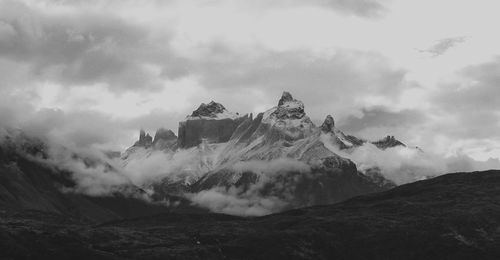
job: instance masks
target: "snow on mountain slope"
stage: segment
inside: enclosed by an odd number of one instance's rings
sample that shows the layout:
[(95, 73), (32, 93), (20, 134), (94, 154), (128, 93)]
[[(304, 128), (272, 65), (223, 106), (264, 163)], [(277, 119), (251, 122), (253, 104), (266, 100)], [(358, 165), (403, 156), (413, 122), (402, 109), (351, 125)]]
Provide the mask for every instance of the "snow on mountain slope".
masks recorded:
[(197, 120), (202, 119), (211, 120), (234, 119), (238, 118), (240, 114), (229, 112), (222, 104), (212, 101), (208, 104), (202, 103), (196, 110), (192, 112), (192, 114), (186, 117), (186, 120)]
[[(179, 123), (179, 137), (173, 149), (156, 149), (152, 146), (131, 147), (123, 157), (126, 170), (141, 172), (141, 176), (152, 176), (144, 184), (158, 194), (185, 194), (189, 192), (195, 201), (204, 201), (205, 196), (214, 196), (230, 204), (237, 201), (259, 212), (275, 212), (284, 208), (335, 202), (357, 195), (386, 189), (394, 186), (394, 182), (385, 178), (382, 167), (365, 162), (370, 155), (366, 151), (377, 153), (391, 150), (395, 146), (407, 147), (394, 138), (373, 143), (344, 133), (336, 127), (333, 117), (328, 115), (321, 126), (317, 127), (306, 114), (303, 102), (293, 98), (290, 93), (284, 92), (276, 106), (254, 117), (251, 113), (237, 118), (220, 104), (215, 102), (200, 105), (185, 121)], [(215, 205), (212, 210), (223, 212), (232, 212), (223, 205)], [(364, 146), (372, 146), (376, 149), (368, 149)], [(269, 201), (268, 205), (260, 201)]]

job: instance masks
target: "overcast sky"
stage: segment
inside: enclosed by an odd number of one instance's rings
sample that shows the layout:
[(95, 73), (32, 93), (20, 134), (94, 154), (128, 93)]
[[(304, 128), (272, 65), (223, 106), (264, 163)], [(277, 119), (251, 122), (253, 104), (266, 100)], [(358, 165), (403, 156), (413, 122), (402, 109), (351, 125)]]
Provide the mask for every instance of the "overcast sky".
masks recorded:
[(307, 113), (318, 124), (330, 113), (335, 119), (338, 127), (346, 132), (373, 139), (390, 134), (411, 145), (445, 155), (466, 153), (477, 159), (500, 158), (500, 85), (500, 37), (496, 28), (500, 21), (498, 0), (308, 0), (177, 0), (152, 1), (98, 0), (0, 1), (0, 123), (44, 134), (82, 146), (94, 146), (120, 149), (131, 145), (140, 127), (152, 131), (161, 126), (177, 130), (177, 123), (203, 102), (216, 100), (235, 113), (261, 112), (275, 105), (282, 91), (288, 91), (305, 103)]

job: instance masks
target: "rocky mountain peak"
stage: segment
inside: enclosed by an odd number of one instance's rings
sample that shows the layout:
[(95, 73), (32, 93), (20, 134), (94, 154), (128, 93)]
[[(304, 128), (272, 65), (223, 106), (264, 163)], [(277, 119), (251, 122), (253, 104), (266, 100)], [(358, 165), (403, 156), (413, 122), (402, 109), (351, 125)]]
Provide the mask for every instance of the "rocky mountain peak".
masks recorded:
[(290, 93), (285, 91), (282, 95), (278, 103), (278, 105), (277, 109), (273, 112), (273, 116), (274, 116), (279, 119), (300, 119), (304, 117), (305, 115), (304, 106), (303, 102), (298, 100), (294, 99)]
[(153, 141), (153, 143), (156, 143), (161, 140), (167, 140), (165, 141), (172, 140), (176, 140), (177, 138), (177, 137), (174, 132), (169, 129), (161, 128), (159, 128), (156, 132)]
[(212, 101), (211, 102), (207, 104), (203, 103), (194, 111), (192, 112), (191, 117), (209, 117), (213, 118), (217, 117), (217, 114), (225, 113), (226, 109), (222, 104)]
[(327, 116), (324, 121), (322, 125), (321, 126), (321, 130), (324, 132), (329, 132), (333, 131), (333, 130), (335, 126), (333, 117), (331, 115), (327, 115)]
[(283, 105), (287, 102), (294, 101), (295, 99), (294, 100), (292, 96), (289, 92), (285, 91), (282, 94), (282, 95), (278, 103), (278, 106), (282, 106)]
[(147, 133), (142, 129), (141, 128), (139, 136), (139, 140), (134, 144), (134, 146), (145, 147), (149, 147), (151, 146), (153, 142), (153, 138)]

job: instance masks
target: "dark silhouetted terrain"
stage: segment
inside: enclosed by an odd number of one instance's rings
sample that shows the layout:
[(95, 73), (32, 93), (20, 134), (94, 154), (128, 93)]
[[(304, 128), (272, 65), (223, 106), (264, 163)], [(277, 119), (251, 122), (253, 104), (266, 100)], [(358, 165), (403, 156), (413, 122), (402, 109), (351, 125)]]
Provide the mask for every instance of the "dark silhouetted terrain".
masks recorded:
[(100, 223), (73, 219), (61, 214), (35, 211), (2, 212), (0, 227), (0, 255), (14, 259), (36, 258), (69, 259), (195, 259), (500, 259), (500, 171), (481, 172), (448, 174), (436, 178), (400, 186), (389, 191), (357, 197), (338, 204), (305, 208), (257, 218), (243, 218), (192, 210), (186, 208), (153, 215)]

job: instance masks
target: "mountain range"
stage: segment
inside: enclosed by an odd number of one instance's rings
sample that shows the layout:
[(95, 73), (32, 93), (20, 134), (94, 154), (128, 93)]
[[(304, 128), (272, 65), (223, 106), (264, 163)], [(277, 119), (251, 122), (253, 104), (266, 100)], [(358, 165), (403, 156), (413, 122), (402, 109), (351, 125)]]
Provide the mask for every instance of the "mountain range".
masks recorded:
[(149, 185), (158, 194), (198, 193), (203, 191), (214, 190), (225, 195), (229, 192), (236, 197), (255, 197), (271, 199), (276, 206), (272, 212), (299, 207), (338, 202), (354, 196), (384, 190), (396, 185), (384, 176), (377, 166), (360, 170), (348, 155), (363, 145), (370, 145), (380, 150), (399, 146), (407, 149), (411, 149), (393, 136), (388, 136), (377, 141), (372, 142), (344, 133), (336, 127), (332, 116), (328, 114), (321, 126), (316, 126), (306, 114), (303, 102), (292, 97), (290, 93), (284, 92), (276, 106), (255, 116), (251, 114), (240, 115), (228, 111), (223, 105), (213, 101), (207, 104), (202, 104), (187, 117), (185, 121), (179, 123), (178, 137), (170, 130), (158, 129), (153, 138), (141, 129), (138, 141), (122, 155), (124, 169), (130, 163), (138, 164), (153, 154), (163, 153), (164, 161), (175, 160), (177, 154), (191, 154), (189, 163), (177, 169), (175, 174), (163, 174), (168, 177), (152, 181)]
[(20, 130), (7, 129), (0, 143), (0, 258), (7, 259), (294, 259), (498, 259), (500, 255), (498, 244), (500, 240), (499, 171), (448, 174), (399, 186), (387, 178), (382, 167), (364, 165), (355, 154), (366, 146), (375, 149), (375, 155), (393, 149), (401, 149), (423, 154), (423, 150), (409, 147), (391, 135), (376, 141), (369, 141), (344, 133), (336, 127), (333, 117), (329, 116), (317, 127), (306, 114), (303, 103), (285, 92), (275, 107), (257, 115), (232, 113), (216, 102), (201, 105), (179, 125), (178, 138), (172, 130), (160, 128), (153, 136), (141, 130), (137, 141), (123, 153), (74, 150), (25, 133)]

